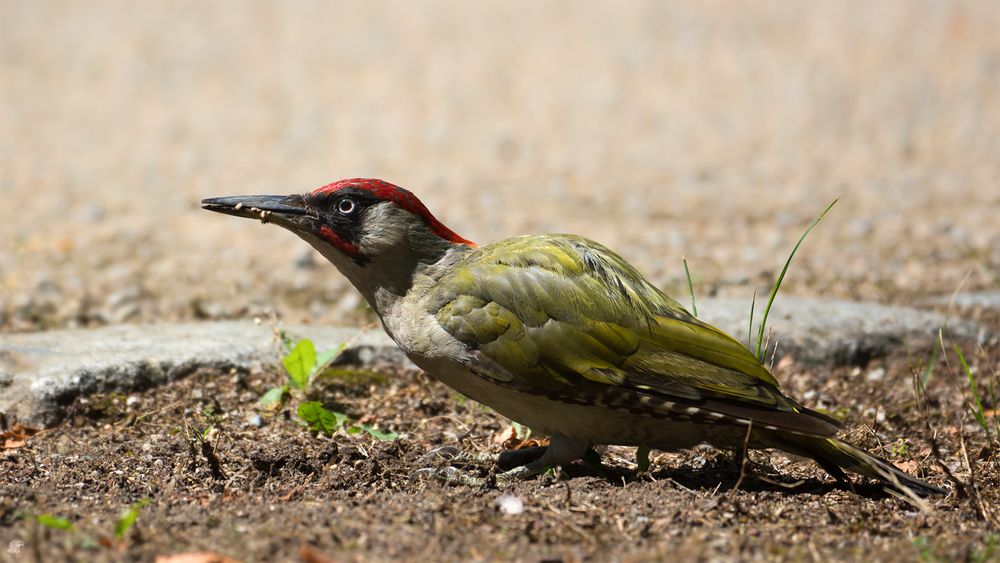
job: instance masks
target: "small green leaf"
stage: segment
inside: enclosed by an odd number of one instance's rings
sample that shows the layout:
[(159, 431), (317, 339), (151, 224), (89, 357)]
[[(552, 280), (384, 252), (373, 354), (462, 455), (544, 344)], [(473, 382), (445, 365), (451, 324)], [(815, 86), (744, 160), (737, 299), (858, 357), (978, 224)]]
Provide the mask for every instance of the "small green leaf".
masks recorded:
[(646, 473), (649, 469), (650, 465), (650, 461), (649, 457), (650, 453), (650, 448), (644, 445), (638, 447), (636, 451), (636, 462), (638, 466), (638, 471), (641, 473)]
[(346, 429), (346, 433), (352, 435), (358, 434), (364, 430), (361, 427), (357, 426), (351, 426)]
[(278, 406), (284, 401), (289, 391), (288, 386), (278, 386), (270, 389), (260, 397), (258, 402), (262, 407), (269, 408)]
[(41, 514), (36, 517), (38, 523), (48, 528), (64, 530), (72, 530), (74, 525), (67, 519), (46, 514)]
[(379, 441), (385, 442), (389, 441), (393, 441), (398, 438), (398, 433), (394, 432), (382, 432), (375, 427), (367, 424), (360, 425), (360, 429), (364, 431)]
[(282, 360), (284, 366), (289, 374), (290, 380), (294, 386), (300, 389), (305, 389), (308, 384), (310, 374), (316, 363), (316, 353), (313, 343), (307, 339), (301, 339), (295, 346)]
[(330, 411), (322, 406), (320, 402), (312, 401), (308, 401), (299, 404), (297, 408), (297, 413), (300, 418), (308, 424), (311, 430), (329, 435), (331, 435), (342, 425), (348, 420), (347, 416), (343, 414)]
[(327, 366), (342, 353), (345, 348), (346, 350), (346, 343), (342, 343), (336, 347), (326, 350), (318, 355), (311, 374), (314, 377), (319, 374), (318, 372)]
[(140, 509), (146, 506), (150, 503), (149, 499), (143, 499), (133, 504), (122, 511), (119, 519), (115, 522), (114, 533), (116, 540), (121, 540), (127, 533), (137, 520)]

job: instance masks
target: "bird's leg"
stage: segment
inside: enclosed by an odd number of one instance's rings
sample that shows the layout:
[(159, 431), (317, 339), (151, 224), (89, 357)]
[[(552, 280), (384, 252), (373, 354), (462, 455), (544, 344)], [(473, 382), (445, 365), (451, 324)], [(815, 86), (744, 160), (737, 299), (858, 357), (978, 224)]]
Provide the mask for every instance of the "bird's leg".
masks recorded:
[(567, 465), (573, 461), (580, 459), (585, 455), (591, 444), (559, 435), (555, 435), (550, 438), (550, 443), (544, 450), (541, 456), (529, 463), (497, 475), (498, 481), (509, 481), (529, 479), (543, 473), (550, 468)]
[(496, 463), (496, 467), (498, 471), (508, 471), (531, 463), (543, 456), (548, 448), (548, 446), (538, 446), (512, 450), (506, 450), (501, 452), (497, 458)]

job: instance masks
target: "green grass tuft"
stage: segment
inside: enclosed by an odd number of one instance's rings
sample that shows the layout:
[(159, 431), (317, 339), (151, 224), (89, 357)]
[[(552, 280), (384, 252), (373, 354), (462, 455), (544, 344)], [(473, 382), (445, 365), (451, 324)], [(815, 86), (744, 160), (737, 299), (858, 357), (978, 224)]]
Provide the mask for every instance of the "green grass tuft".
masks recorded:
[(990, 425), (983, 406), (977, 383), (960, 347), (954, 343), (954, 349), (959, 359), (967, 378), (972, 399), (971, 401), (967, 400), (971, 412), (984, 431), (989, 442), (993, 443), (993, 437), (990, 429)]
[[(806, 230), (793, 248), (782, 269), (780, 274), (771, 290), (759, 327), (757, 337), (755, 355), (759, 361), (763, 364), (765, 351), (763, 350), (765, 329), (768, 316), (776, 296), (786, 274), (790, 264), (799, 247), (810, 232), (823, 218), (833, 207), (839, 201), (839, 197), (831, 202)], [(751, 322), (751, 333), (752, 331), (752, 320)]]
[(692, 279), (686, 258), (682, 254), (682, 259), (687, 280), (689, 292), (691, 297), (692, 311), (693, 316), (697, 318), (698, 315)]

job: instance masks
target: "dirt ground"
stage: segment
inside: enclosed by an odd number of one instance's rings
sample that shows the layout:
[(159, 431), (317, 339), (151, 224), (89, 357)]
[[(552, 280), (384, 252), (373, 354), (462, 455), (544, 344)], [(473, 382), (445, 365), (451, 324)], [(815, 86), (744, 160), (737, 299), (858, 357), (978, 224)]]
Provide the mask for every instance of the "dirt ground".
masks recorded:
[[(926, 359), (900, 357), (860, 367), (810, 371), (785, 360), (775, 371), (788, 392), (845, 420), (848, 439), (951, 491), (947, 496), (930, 499), (926, 512), (859, 481), (855, 494), (839, 486), (812, 463), (773, 453), (751, 453), (757, 465), (734, 491), (741, 474), (731, 455), (707, 447), (676, 453), (654, 453), (649, 473), (637, 474), (633, 448), (614, 447), (603, 452), (604, 470), (580, 463), (561, 473), (518, 484), (488, 484), (489, 466), (461, 466), (463, 474), (488, 478), (480, 487), (416, 478), (418, 468), (444, 466), (425, 454), (442, 445), (474, 452), (498, 452), (512, 431), (504, 419), (419, 373), (342, 372), (322, 378), (308, 398), (400, 436), (389, 443), (341, 431), (332, 437), (314, 436), (295, 422), (294, 403), (277, 412), (259, 407), (258, 397), (284, 376), (272, 371), (221, 374), (202, 372), (164, 388), (128, 397), (108, 394), (76, 403), (66, 424), (34, 436), (0, 456), (0, 535), (9, 560), (149, 560), (157, 556), (204, 551), (245, 560), (551, 560), (705, 560), (732, 559), (807, 560), (996, 560), (1000, 555), (1000, 489), (1000, 454), (993, 425), (989, 437), (970, 415), (965, 398), (969, 392), (953, 356), (938, 365), (924, 400), (916, 400), (912, 379)], [(969, 364), (986, 380), (996, 381), (1000, 348), (970, 350)], [(122, 540), (113, 539), (113, 526), (121, 510), (143, 499), (151, 500)], [(69, 519), (75, 530), (52, 529), (36, 522), (41, 514)], [(500, 508), (508, 495), (520, 500), (524, 510), (508, 513)], [(996, 413), (995, 397), (983, 389), (987, 417)]]
[[(933, 296), (1000, 288), (1000, 4), (995, 1), (674, 2), (246, 1), (0, 0), (0, 332), (196, 319), (277, 317), (286, 322), (370, 323), (369, 313), (345, 281), (288, 232), (203, 212), (197, 202), (207, 196), (301, 192), (343, 177), (380, 177), (412, 189), (444, 223), (479, 243), (530, 232), (572, 232), (593, 238), (620, 252), (661, 287), (685, 295), (682, 254), (691, 264), (697, 295), (765, 293), (802, 229), (836, 196), (842, 199), (798, 252), (783, 293), (915, 305)], [(782, 362), (776, 372), (790, 394), (845, 419), (849, 439), (952, 491), (922, 511), (862, 483), (855, 494), (836, 486), (811, 463), (755, 453), (760, 466), (743, 480), (730, 455), (707, 449), (655, 455), (650, 473), (637, 476), (631, 450), (613, 448), (604, 453), (605, 472), (583, 465), (524, 484), (474, 487), (410, 478), (437, 445), (495, 453), (509, 430), (507, 422), (420, 374), (393, 372), (324, 380), (314, 398), (404, 437), (384, 444), (362, 434), (313, 437), (296, 423), (292, 410), (258, 413), (257, 397), (280, 378), (278, 372), (204, 373), (133, 397), (105, 396), (78, 403), (67, 423), (33, 436), (6, 433), (0, 453), (0, 556), (10, 560), (148, 560), (171, 552), (210, 551), (245, 560), (523, 559), (528, 560), (770, 559), (799, 560), (987, 560), (1000, 558), (998, 447), (967, 409), (968, 386), (952, 352), (936, 369), (924, 401), (914, 395), (912, 377), (927, 361), (901, 352), (890, 360), (826, 370)], [(964, 348), (977, 375), (987, 420), (995, 421), (1000, 349)], [(112, 531), (122, 508), (150, 499), (121, 542)], [(996, 314), (953, 312), (1000, 331)], [(67, 518), (74, 532), (38, 524), (41, 514)], [(511, 515), (500, 509), (504, 494), (520, 498), (524, 511)], [(486, 467), (462, 467), (462, 472), (489, 477)]]

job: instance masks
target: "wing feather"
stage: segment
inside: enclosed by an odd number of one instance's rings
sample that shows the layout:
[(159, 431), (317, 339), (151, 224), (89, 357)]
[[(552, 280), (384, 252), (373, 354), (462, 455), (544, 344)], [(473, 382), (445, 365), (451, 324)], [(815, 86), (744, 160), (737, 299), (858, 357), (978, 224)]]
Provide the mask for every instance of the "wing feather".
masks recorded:
[(620, 393), (655, 398), (659, 401), (635, 401), (642, 404), (680, 406), (686, 411), (703, 410), (730, 419), (749, 420), (801, 432), (830, 436), (837, 431), (836, 421), (803, 408), (780, 392), (777, 382), (746, 347), (728, 335), (690, 315), (682, 306), (653, 286), (622, 258), (597, 243), (569, 235), (542, 235), (502, 241), (471, 254), (430, 291), (429, 307), (445, 330), (477, 352), (468, 359), (477, 374), (501, 367), (504, 373), (495, 378), (522, 390), (555, 394), (575, 402), (585, 402), (599, 395), (619, 395), (612, 400), (617, 404), (627, 401)]

